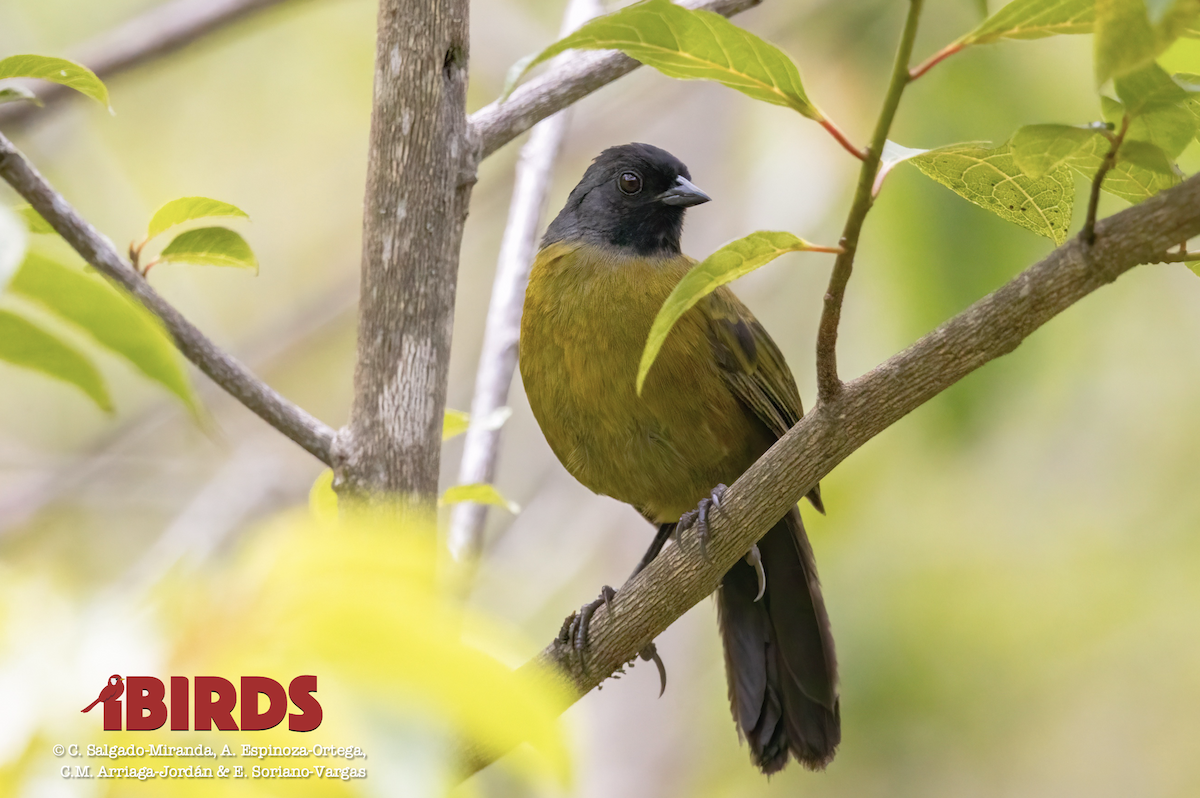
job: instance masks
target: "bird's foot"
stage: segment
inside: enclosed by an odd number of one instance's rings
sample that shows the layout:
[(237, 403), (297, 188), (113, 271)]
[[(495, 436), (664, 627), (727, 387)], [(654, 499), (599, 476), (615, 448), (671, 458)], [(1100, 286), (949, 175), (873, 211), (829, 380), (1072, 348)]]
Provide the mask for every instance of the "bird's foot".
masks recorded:
[(601, 588), (600, 595), (596, 599), (584, 605), (565, 619), (558, 636), (558, 640), (561, 644), (571, 646), (574, 650), (583, 671), (587, 672), (585, 653), (591, 620), (596, 611), (602, 603), (611, 613), (611, 600), (617, 594), (610, 586), (605, 585)]
[(681, 516), (676, 529), (677, 534), (694, 526), (699, 543), (702, 556), (708, 560), (707, 543), (710, 537), (708, 522), (708, 516), (711, 510), (719, 510), (721, 499), (728, 487), (723, 484), (718, 484), (712, 491), (709, 497), (700, 500), (696, 509), (685, 513)]
[[(565, 619), (557, 637), (558, 642), (562, 645), (571, 647), (576, 653), (582, 670), (587, 674), (587, 665), (585, 655), (592, 616), (602, 603), (610, 613), (612, 609), (611, 601), (617, 593), (609, 586), (605, 585), (596, 599), (584, 605)], [(652, 640), (637, 655), (644, 661), (655, 663), (660, 677), (660, 697), (665, 691), (667, 678), (665, 666)]]
[(758, 593), (754, 600), (756, 602), (760, 601), (764, 596), (766, 588), (766, 576), (760, 552), (756, 544), (755, 544), (745, 558), (746, 562), (754, 568), (758, 579)]

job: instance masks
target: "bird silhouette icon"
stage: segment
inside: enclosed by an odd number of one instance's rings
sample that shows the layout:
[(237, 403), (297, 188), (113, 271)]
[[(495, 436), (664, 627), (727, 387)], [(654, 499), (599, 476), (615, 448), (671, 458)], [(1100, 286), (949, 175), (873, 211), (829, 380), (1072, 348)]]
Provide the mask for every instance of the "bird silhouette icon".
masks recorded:
[(117, 674), (113, 674), (109, 678), (107, 683), (98, 696), (99, 697), (80, 712), (86, 713), (91, 710), (99, 703), (118, 698), (123, 694), (125, 688), (123, 678)]

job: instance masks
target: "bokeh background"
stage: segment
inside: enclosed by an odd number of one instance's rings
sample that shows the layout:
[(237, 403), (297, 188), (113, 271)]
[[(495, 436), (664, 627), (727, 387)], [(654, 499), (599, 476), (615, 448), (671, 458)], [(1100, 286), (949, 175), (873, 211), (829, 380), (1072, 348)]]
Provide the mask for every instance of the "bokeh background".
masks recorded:
[[(641, 664), (570, 709), (563, 722), (575, 773), (569, 786), (531, 782), (494, 768), (471, 785), (480, 795), (656, 796), (1197, 796), (1200, 783), (1200, 279), (1179, 264), (1141, 266), (1055, 320), (1010, 355), (972, 375), (868, 444), (823, 482), (828, 518), (806, 512), (840, 655), (844, 741), (836, 761), (821, 775), (794, 767), (768, 781), (752, 769), (729, 716), (713, 603), (703, 601), (659, 639), (671, 683), (659, 700), (655, 670)], [(362, 199), (370, 112), (375, 4), (369, 0), (292, 0), (110, 82), (115, 117), (81, 100), (47, 110), (9, 134), (88, 219), (120, 245), (137, 237), (157, 206), (180, 195), (216, 196), (249, 211), (254, 222), (240, 226), (262, 263), (261, 274), (186, 267), (155, 270), (151, 282), (192, 320), (286, 395), (335, 427), (346, 421), (351, 393)], [(105, 794), (106, 786), (62, 783), (47, 743), (80, 731), (78, 708), (121, 660), (129, 673), (162, 673), (180, 644), (168, 613), (144, 595), (230, 566), (278, 511), (303, 504), (320, 465), (194, 373), (212, 422), (205, 427), (118, 361), (98, 357), (119, 409), (108, 417), (70, 387), (0, 364), (0, 773), (12, 795)], [(675, 82), (645, 68), (577, 104), (548, 205), (557, 210), (588, 163), (606, 145), (647, 141), (676, 153), (715, 202), (690, 210), (684, 248), (696, 257), (756, 229), (788, 230), (815, 242), (836, 242), (858, 165), (812, 122), (712, 84)], [(567, 613), (628, 573), (652, 531), (632, 510), (577, 485), (553, 458), (515, 381), (496, 484), (523, 512), (490, 514), (487, 551), (468, 601), (513, 631), (513, 665), (546, 644)], [(971, 205), (907, 167), (897, 168), (868, 222), (842, 324), (840, 359), (846, 376), (866, 371), (1049, 251), (1052, 245)], [(1099, 119), (1088, 36), (976, 47), (936, 68), (907, 92), (892, 138), (910, 147), (1005, 138), (1021, 124)], [(858, 142), (870, 135), (906, 4), (892, 0), (769, 0), (737, 21), (786, 50), (800, 65), (810, 96)], [(448, 406), (468, 409), (494, 268), (510, 195), (518, 141), (482, 165), (462, 251)], [(788, 255), (734, 285), (783, 349), (806, 398), (814, 396), (813, 345), (829, 256)], [(470, 109), (494, 99), (510, 64), (554, 39), (563, 9), (560, 0), (481, 0), (472, 6)], [(0, 53), (60, 53), (153, 5), (153, 0), (0, 0)], [(979, 2), (929, 0), (916, 50), (922, 58), (978, 23)], [(1200, 72), (1200, 44), (1182, 40), (1162, 60), (1170, 69)], [(462, 438), (445, 444), (442, 485), (454, 484)], [(380, 772), (356, 787), (368, 794), (406, 794)], [(1195, 143), (1182, 160), (1189, 174), (1200, 165)], [(383, 768), (389, 752), (377, 745), (370, 765)]]

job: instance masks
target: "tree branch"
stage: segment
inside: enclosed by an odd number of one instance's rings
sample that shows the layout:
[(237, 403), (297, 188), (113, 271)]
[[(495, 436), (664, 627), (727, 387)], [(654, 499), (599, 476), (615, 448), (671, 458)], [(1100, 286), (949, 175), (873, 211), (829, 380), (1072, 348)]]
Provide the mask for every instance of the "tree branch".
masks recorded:
[[(543, 119), (569, 106), (596, 90), (641, 66), (639, 62), (617, 51), (569, 51), (562, 60), (542, 74), (521, 85), (504, 101), (495, 101), (471, 115), (470, 126), (482, 160)], [(685, 0), (679, 4), (689, 8), (709, 10), (728, 17), (760, 4), (763, 0)]]
[(432, 512), (436, 498), (459, 254), (477, 160), (470, 140), (465, 108), (469, 41), (467, 0), (379, 0), (374, 89), (363, 228), (359, 333), (350, 424), (338, 434), (335, 449), (335, 485), (339, 492), (364, 497), (388, 494), (401, 499), (400, 506)]
[(250, 372), (239, 362), (221, 350), (153, 289), (118, 252), (111, 242), (88, 224), (62, 196), (58, 194), (6, 137), (0, 134), (0, 175), (92, 266), (127, 290), (162, 321), (182, 353), (202, 371), (253, 412), (326, 464), (331, 464), (332, 429), (281, 396)]
[(836, 347), (840, 315), (846, 288), (851, 275), (862, 226), (873, 203), (873, 189), (884, 146), (904, 90), (910, 79), (908, 68), (923, 0), (910, 0), (910, 7), (896, 55), (891, 80), (869, 148), (863, 161), (855, 194), (839, 244), (843, 248), (834, 263), (819, 325), (816, 352), (816, 365), (819, 402), (831, 401), (842, 388), (837, 368)]
[[(847, 383), (832, 401), (818, 404), (726, 491), (720, 511), (709, 516), (712, 529), (705, 560), (692, 536), (685, 537), (682, 546), (671, 546), (616, 593), (610, 612), (603, 604), (592, 618), (585, 671), (570, 647), (556, 640), (520, 670), (532, 678), (550, 679), (569, 688), (572, 704), (637, 655), (642, 648), (717, 587), (723, 574), (792, 506), (834, 468), (866, 442), (979, 367), (1010, 352), (1047, 321), (1138, 264), (1159, 261), (1168, 247), (1200, 234), (1200, 176), (1194, 176), (1181, 184), (1097, 224), (1097, 242), (1089, 247), (1077, 237), (866, 375)], [(464, 776), (486, 765), (493, 757), (472, 750), (464, 753)]]
[[(557, 156), (569, 125), (569, 110), (564, 110), (535, 125), (518, 161), (508, 219), (500, 249), (479, 360), (474, 393), (458, 479), (460, 484), (490, 483), (494, 482), (501, 430), (486, 423), (496, 411), (505, 406), (516, 365), (524, 295), (537, 245), (537, 236)], [(453, 508), (448, 545), (457, 560), (473, 563), (481, 552), (488, 505), (464, 501)], [(604, 10), (599, 0), (568, 0), (559, 37), (565, 36)]]
[[(223, 28), (261, 10), (293, 0), (171, 0), (131, 19), (88, 41), (70, 54), (72, 59), (88, 67), (103, 80), (146, 62), (174, 52), (207, 34)], [(11, 103), (0, 107), (0, 125), (8, 126), (31, 121), (39, 109), (31, 103)], [(47, 106), (78, 93), (65, 86), (57, 84), (42, 84), (46, 87), (38, 90), (38, 97)]]

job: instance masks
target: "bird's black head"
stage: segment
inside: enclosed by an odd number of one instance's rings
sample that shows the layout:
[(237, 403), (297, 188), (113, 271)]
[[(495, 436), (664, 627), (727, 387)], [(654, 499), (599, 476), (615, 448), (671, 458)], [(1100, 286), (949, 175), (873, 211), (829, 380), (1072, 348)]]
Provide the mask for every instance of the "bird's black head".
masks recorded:
[(543, 246), (558, 241), (575, 240), (628, 250), (644, 256), (679, 253), (684, 212), (687, 207), (707, 202), (710, 198), (690, 182), (690, 173), (685, 165), (669, 153), (651, 145), (635, 143), (606, 149), (598, 156), (570, 195), (565, 206), (549, 227), (543, 240)]

